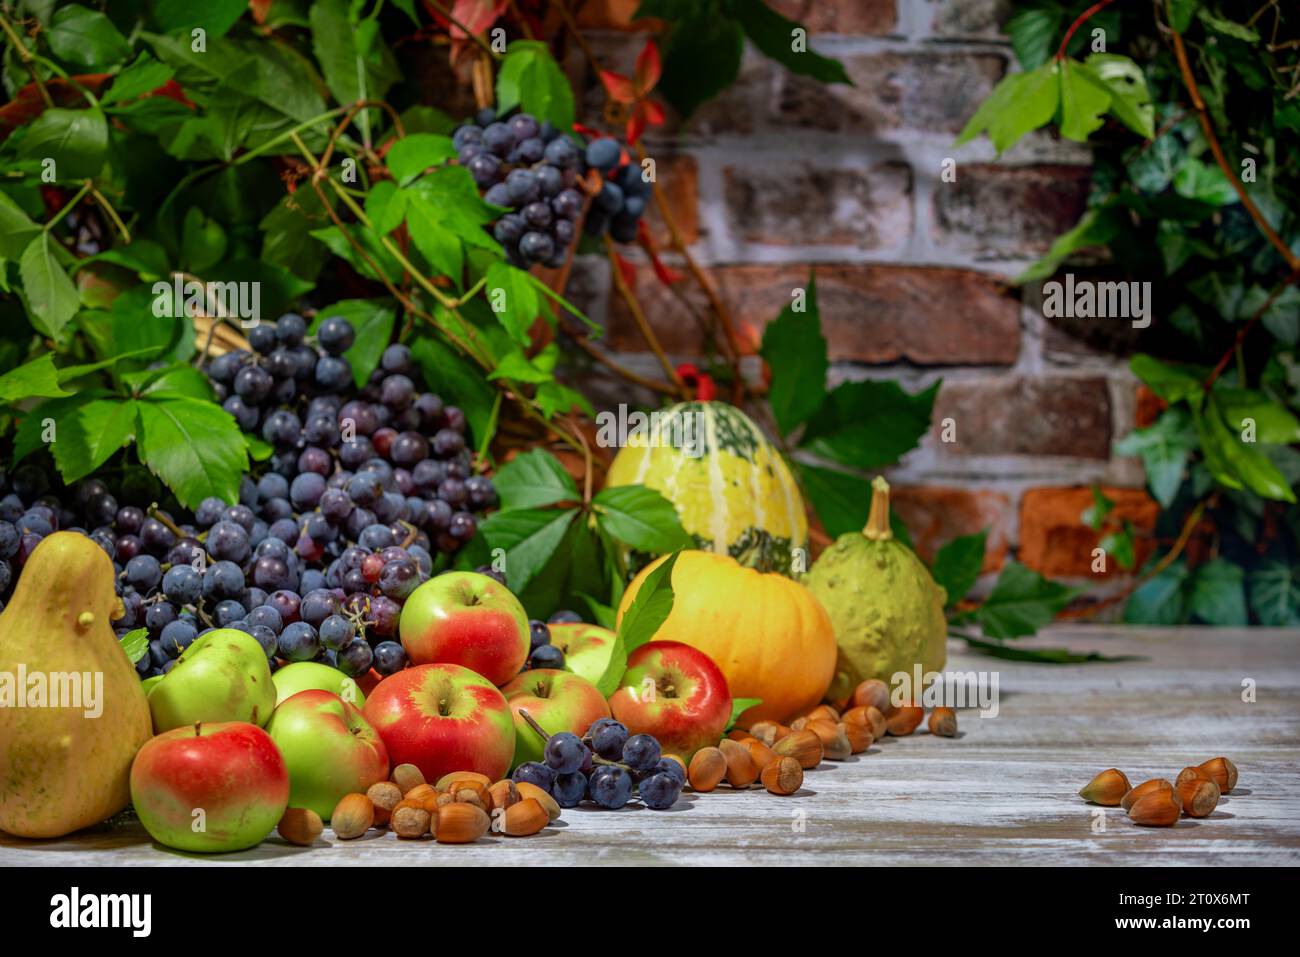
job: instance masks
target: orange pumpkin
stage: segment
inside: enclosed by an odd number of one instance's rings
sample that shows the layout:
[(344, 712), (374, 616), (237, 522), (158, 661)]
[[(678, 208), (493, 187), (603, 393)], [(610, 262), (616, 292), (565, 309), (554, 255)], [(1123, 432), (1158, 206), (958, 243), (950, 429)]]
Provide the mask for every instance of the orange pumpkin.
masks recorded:
[[(673, 569), (672, 582), (675, 598), (671, 614), (653, 638), (687, 643), (707, 653), (725, 674), (733, 698), (758, 697), (763, 702), (747, 710), (741, 717), (742, 727), (759, 720), (789, 721), (821, 702), (834, 675), (837, 653), (833, 626), (824, 608), (804, 585), (776, 573), (764, 573), (742, 566), (730, 557), (702, 551), (682, 551)], [(626, 612), (647, 575), (665, 559), (659, 559), (638, 574), (628, 587), (619, 608), (619, 619)]]

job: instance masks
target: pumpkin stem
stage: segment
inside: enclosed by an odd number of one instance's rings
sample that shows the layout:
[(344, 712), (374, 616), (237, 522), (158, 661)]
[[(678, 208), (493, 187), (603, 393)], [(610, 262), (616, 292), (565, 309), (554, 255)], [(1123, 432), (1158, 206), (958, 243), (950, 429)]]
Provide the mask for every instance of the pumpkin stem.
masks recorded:
[(868, 521), (862, 532), (871, 541), (887, 541), (893, 538), (890, 522), (889, 494), (890, 488), (883, 476), (877, 476), (872, 482), (872, 497)]

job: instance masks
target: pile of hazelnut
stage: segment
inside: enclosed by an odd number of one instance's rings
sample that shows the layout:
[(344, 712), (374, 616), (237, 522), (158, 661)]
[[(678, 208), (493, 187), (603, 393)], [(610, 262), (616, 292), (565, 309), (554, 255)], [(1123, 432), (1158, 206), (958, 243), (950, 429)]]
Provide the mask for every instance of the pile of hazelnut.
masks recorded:
[(1134, 823), (1146, 826), (1172, 826), (1184, 815), (1196, 818), (1206, 817), (1214, 811), (1222, 795), (1231, 792), (1237, 783), (1238, 770), (1231, 760), (1220, 756), (1197, 765), (1184, 768), (1173, 782), (1162, 778), (1150, 779), (1134, 787), (1120, 769), (1112, 768), (1100, 772), (1078, 794), (1088, 802), (1103, 806), (1120, 806)]
[[(916, 730), (925, 718), (924, 708), (913, 706), (894, 707), (886, 683), (873, 678), (858, 685), (842, 713), (829, 704), (823, 704), (786, 725), (770, 720), (757, 721), (746, 730), (734, 730), (715, 747), (704, 747), (693, 756), (688, 769), (688, 783), (697, 792), (710, 792), (724, 780), (733, 788), (746, 788), (759, 781), (770, 793), (783, 796), (795, 794), (803, 784), (803, 771), (815, 768), (824, 760), (840, 761), (865, 751), (884, 735), (905, 736)], [(957, 732), (956, 713), (948, 707), (933, 708), (927, 727), (936, 736), (955, 737)]]
[[(431, 786), (417, 767), (405, 763), (393, 769), (390, 780), (373, 784), (365, 793), (348, 793), (337, 803), (329, 823), (339, 840), (352, 840), (360, 837), (373, 827), (390, 829), (400, 839), (416, 840), (430, 837), (442, 844), (472, 843), (490, 832), (513, 836), (531, 836), (560, 818), (561, 810), (551, 795), (533, 784), (505, 779), (493, 782), (485, 775), (471, 771), (450, 772)], [(314, 811), (291, 807), (278, 825), (280, 836), (291, 843), (308, 846), (323, 832), (322, 821)]]

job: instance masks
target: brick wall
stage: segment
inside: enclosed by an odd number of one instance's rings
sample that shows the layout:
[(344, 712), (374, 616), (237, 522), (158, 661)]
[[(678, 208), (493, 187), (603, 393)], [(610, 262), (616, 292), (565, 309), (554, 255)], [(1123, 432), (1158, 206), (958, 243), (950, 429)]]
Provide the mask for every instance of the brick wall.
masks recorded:
[[(999, 159), (985, 139), (954, 150), (955, 134), (1014, 61), (1000, 28), (1010, 0), (782, 0), (773, 4), (809, 26), (813, 47), (842, 61), (856, 85), (823, 87), (748, 51), (737, 84), (684, 124), (673, 123), (646, 138), (696, 257), (710, 268), (720, 292), (747, 334), (757, 335), (816, 267), (822, 318), (833, 361), (831, 381), (890, 376), (914, 391), (942, 378), (933, 433), (891, 473), (899, 509), (926, 556), (952, 537), (991, 526), (985, 570), (996, 571), (1010, 554), (1054, 577), (1087, 577), (1099, 594), (1116, 585), (1089, 575), (1095, 536), (1078, 520), (1094, 481), (1110, 490), (1124, 516), (1145, 528), (1155, 520), (1137, 462), (1111, 457), (1112, 441), (1133, 427), (1139, 396), (1124, 360), (1053, 326), (1007, 282), (1080, 216), (1089, 187), (1088, 152), (1043, 134), (1031, 135)], [(608, 333), (608, 346), (628, 365), (655, 376), (659, 369), (610, 283), (607, 264), (596, 258), (577, 269), (571, 288)], [(685, 305), (639, 262), (636, 289), (652, 325), (675, 360), (694, 359), (704, 345), (692, 308), (707, 312), (707, 302), (688, 282)], [(625, 32), (633, 1), (592, 0), (583, 12), (599, 57), (615, 69), (628, 71), (642, 40)], [(593, 386), (611, 403), (627, 399), (627, 386), (594, 373)], [(938, 423), (949, 416), (956, 422), (957, 442), (940, 442)], [(594, 88), (586, 100), (589, 121), (597, 121), (604, 97)], [(941, 181), (943, 163), (956, 160), (956, 182)]]

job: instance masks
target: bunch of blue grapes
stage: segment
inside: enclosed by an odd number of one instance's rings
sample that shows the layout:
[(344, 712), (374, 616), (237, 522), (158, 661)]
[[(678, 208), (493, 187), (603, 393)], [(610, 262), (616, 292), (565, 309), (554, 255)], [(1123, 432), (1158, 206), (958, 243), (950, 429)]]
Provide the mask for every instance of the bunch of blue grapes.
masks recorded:
[[(617, 139), (599, 136), (584, 142), (523, 111), (499, 118), (490, 107), (454, 131), (453, 140), (459, 163), (469, 171), (486, 202), (506, 210), (491, 228), (511, 263), (522, 268), (537, 264), (552, 267), (562, 266), (577, 240), (580, 219), (587, 234), (598, 237), (607, 233), (617, 242), (633, 242), (652, 187)], [(593, 169), (601, 175), (601, 186), (588, 205), (577, 180)]]
[(526, 781), (544, 789), (564, 808), (576, 807), (585, 800), (610, 810), (622, 808), (636, 797), (647, 807), (656, 810), (667, 810), (675, 805), (686, 783), (686, 770), (678, 760), (664, 756), (658, 739), (648, 734), (631, 734), (624, 724), (609, 718), (602, 718), (593, 723), (583, 738), (567, 731), (550, 735), (544, 747), (543, 762), (522, 762), (512, 775), (516, 782)]
[(122, 503), (102, 479), (81, 480), (64, 502), (49, 465), (26, 462), (9, 474), (0, 468), (0, 608), (8, 597), (21, 567), (41, 540), (60, 528), (85, 533), (112, 558), (123, 612), (113, 623), (119, 636), (139, 628), (147, 629), (150, 650), (136, 665), (142, 678), (164, 674), (199, 636), (215, 628), (236, 628), (258, 639), (274, 667), (297, 661), (320, 661), (351, 675), (394, 673), (408, 664), (397, 633), (404, 600), (475, 534), (481, 513), (496, 503), (491, 480), (473, 472), (464, 413), (424, 388), (406, 345), (390, 344), (365, 387), (356, 390), (345, 354), (355, 341), (355, 330), (343, 317), (326, 317), (312, 337), (303, 318), (291, 313), (249, 331), (250, 350), (225, 353), (209, 362), (207, 372), (216, 395), (245, 432), (259, 437), (271, 450), (268, 460), (241, 479), (237, 502), (205, 498), (192, 513)]

